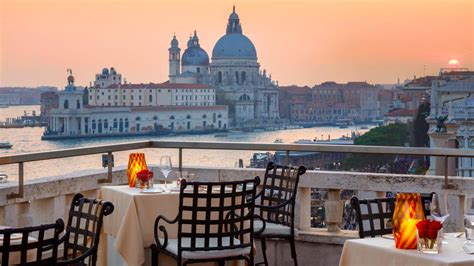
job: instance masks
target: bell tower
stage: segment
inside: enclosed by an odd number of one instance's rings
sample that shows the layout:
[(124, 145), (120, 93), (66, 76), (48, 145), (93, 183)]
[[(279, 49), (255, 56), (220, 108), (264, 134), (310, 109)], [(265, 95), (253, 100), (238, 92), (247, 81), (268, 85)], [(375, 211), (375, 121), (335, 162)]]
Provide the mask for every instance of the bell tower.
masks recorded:
[(180, 50), (178, 40), (177, 41), (175, 34), (171, 42), (171, 47), (167, 50), (169, 50), (169, 75), (170, 81), (174, 79), (174, 77), (180, 74)]

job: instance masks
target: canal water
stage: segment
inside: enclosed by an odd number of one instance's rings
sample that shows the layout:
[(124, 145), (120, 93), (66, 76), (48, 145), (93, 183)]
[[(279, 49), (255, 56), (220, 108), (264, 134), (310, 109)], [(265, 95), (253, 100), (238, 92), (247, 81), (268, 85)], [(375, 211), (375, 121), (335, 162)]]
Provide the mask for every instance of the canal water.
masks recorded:
[[(369, 129), (362, 130), (359, 126), (351, 126), (343, 129), (336, 127), (320, 127), (274, 131), (227, 133), (226, 137), (215, 137), (215, 134), (166, 136), (152, 137), (148, 136), (78, 139), (41, 141), (41, 137), (44, 129), (39, 127), (33, 128), (28, 127), (11, 129), (0, 128), (0, 142), (7, 141), (14, 145), (10, 150), (0, 149), (0, 155), (11, 154), (17, 154), (73, 148), (133, 141), (150, 140), (191, 141), (255, 142), (273, 143), (275, 139), (281, 139), (285, 143), (291, 143), (300, 139), (329, 138), (334, 139), (346, 135), (350, 135), (351, 131), (357, 131), (362, 134)], [(57, 176), (62, 174), (91, 169), (101, 169), (102, 163), (100, 154), (85, 156), (52, 160), (25, 163), (25, 180), (50, 176)], [(239, 159), (243, 159), (245, 166), (249, 165), (251, 157), (255, 151), (192, 150), (183, 150), (183, 164), (191, 166), (206, 166), (235, 167)], [(145, 149), (147, 164), (158, 164), (161, 155), (172, 155), (172, 163), (178, 165), (178, 151), (174, 149)], [(25, 110), (29, 115), (34, 111), (39, 114), (39, 106), (15, 106), (7, 108), (0, 108), (0, 121), (5, 121), (6, 119), (23, 115)], [(17, 179), (18, 165), (5, 165), (0, 167), (0, 172), (6, 172), (12, 180)], [(115, 165), (126, 165), (128, 161), (128, 155), (131, 151), (114, 153)]]

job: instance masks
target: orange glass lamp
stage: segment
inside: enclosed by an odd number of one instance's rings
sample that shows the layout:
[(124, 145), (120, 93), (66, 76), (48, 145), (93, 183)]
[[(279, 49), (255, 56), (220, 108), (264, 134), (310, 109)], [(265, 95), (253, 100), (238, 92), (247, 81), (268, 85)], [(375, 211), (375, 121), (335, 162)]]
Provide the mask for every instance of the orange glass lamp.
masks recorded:
[(424, 215), (421, 197), (420, 193), (399, 193), (396, 197), (395, 209), (393, 214), (392, 225), (394, 235), (395, 243), (396, 248), (403, 249), (417, 249), (416, 225), (419, 221), (424, 220)]
[(141, 171), (142, 170), (147, 169), (146, 161), (145, 160), (145, 154), (143, 153), (131, 153), (129, 156), (128, 169), (127, 173), (128, 177), (128, 183), (130, 187), (136, 187), (137, 177), (137, 173)]

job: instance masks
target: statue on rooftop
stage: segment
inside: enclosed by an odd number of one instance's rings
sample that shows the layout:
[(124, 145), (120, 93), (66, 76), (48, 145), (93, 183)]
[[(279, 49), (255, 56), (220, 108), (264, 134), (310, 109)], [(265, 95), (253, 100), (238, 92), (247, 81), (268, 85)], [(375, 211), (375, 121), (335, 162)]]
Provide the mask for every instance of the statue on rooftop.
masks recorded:
[(436, 125), (437, 127), (435, 131), (435, 132), (439, 133), (443, 133), (447, 132), (447, 129), (445, 124), (443, 123), (447, 120), (448, 116), (448, 115), (444, 116), (440, 116), (436, 117), (436, 121), (437, 121)]

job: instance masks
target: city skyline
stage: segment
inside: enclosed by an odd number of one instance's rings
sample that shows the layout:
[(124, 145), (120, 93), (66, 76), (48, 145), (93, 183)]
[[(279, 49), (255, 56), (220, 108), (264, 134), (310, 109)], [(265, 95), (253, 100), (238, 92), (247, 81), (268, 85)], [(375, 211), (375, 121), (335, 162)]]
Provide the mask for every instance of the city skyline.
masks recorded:
[(197, 4), (191, 1), (115, 1), (111, 0), (85, 1), (72, 0), (65, 3), (53, 0), (40, 1), (36, 0), (1, 0), (0, 5), (0, 86), (36, 86), (45, 85), (64, 86), (67, 67), (73, 69), (78, 85), (86, 86), (103, 67), (114, 67), (121, 72), (128, 81), (137, 83), (162, 82), (168, 79), (168, 49), (172, 37), (175, 32), (182, 50), (190, 33), (197, 29), (202, 47), (210, 54), (215, 43), (224, 32), (228, 15), (235, 3), (245, 33), (255, 44), (259, 61), (267, 72), (282, 85), (294, 84), (311, 86), (329, 80), (338, 82), (365, 81), (372, 83), (395, 83), (398, 77), (402, 81), (415, 75), (419, 76), (437, 74), (439, 68), (446, 67), (449, 60), (458, 59), (461, 67), (474, 68), (474, 28), (473, 24), (474, 4), (469, 1), (400, 1), (339, 1), (335, 3), (327, 1), (279, 1), (270, 5), (271, 1), (226, 1), (204, 0)]

